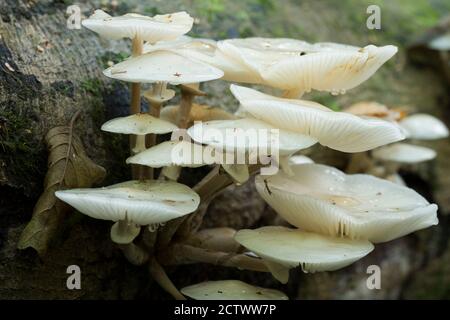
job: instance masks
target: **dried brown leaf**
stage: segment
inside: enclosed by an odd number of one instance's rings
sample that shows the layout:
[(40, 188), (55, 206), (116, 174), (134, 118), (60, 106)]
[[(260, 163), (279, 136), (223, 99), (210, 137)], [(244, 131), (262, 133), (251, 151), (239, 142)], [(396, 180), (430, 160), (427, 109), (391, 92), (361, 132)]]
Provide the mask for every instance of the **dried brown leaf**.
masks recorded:
[(46, 142), (49, 151), (48, 164), (48, 169), (44, 183), (44, 191), (35, 206), (31, 220), (22, 232), (18, 245), (18, 249), (24, 249), (30, 247), (34, 248), (40, 256), (44, 255), (52, 238), (57, 232), (66, 214), (70, 211), (70, 207), (55, 197), (54, 192), (61, 189), (92, 187), (90, 186), (100, 183), (103, 179), (106, 173), (104, 168), (96, 164), (87, 156), (80, 140), (73, 132), (73, 120), (70, 126), (61, 126), (51, 129), (46, 136)]

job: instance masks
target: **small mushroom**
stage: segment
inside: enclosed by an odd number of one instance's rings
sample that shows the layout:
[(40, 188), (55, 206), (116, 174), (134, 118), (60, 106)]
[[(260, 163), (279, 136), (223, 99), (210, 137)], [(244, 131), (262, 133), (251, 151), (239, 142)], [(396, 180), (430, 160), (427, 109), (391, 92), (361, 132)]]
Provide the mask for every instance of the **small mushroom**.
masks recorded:
[[(157, 15), (153, 17), (149, 17), (132, 13), (117, 17), (113, 17), (101, 10), (97, 10), (89, 18), (82, 21), (83, 26), (97, 33), (101, 36), (109, 39), (132, 38), (132, 57), (137, 57), (141, 55), (143, 51), (143, 41), (153, 44), (162, 40), (172, 40), (186, 33), (192, 28), (193, 20), (186, 12), (180, 12), (164, 15)], [(141, 90), (139, 81), (131, 81), (131, 91), (130, 114), (139, 113), (141, 104), (140, 95)]]
[(124, 81), (133, 82), (150, 83), (159, 82), (168, 83), (176, 85), (183, 84), (195, 83), (212, 80), (220, 78), (223, 74), (223, 72), (202, 62), (195, 61), (168, 50), (159, 50), (128, 59), (105, 70), (104, 74), (108, 77)]
[(436, 152), (433, 150), (425, 147), (403, 143), (396, 143), (392, 144), (378, 148), (372, 151), (373, 158), (383, 161), (388, 161), (398, 163), (407, 163), (405, 164), (417, 163), (431, 160), (436, 157)]
[(363, 101), (356, 103), (345, 109), (343, 111), (359, 116), (375, 117), (380, 118), (387, 120), (394, 121), (399, 121), (405, 116), (405, 112), (399, 111), (401, 110), (391, 109), (384, 105), (376, 102)]
[(248, 166), (244, 163), (228, 163), (229, 159), (235, 160), (233, 156), (226, 155), (218, 150), (212, 150), (208, 153), (204, 146), (184, 141), (167, 141), (159, 144), (126, 160), (127, 163), (144, 165), (154, 168), (164, 167), (163, 174), (168, 178), (172, 180), (178, 179), (179, 171), (172, 167), (187, 167), (196, 168), (206, 165), (217, 164), (221, 164), (223, 168), (233, 179), (237, 183), (241, 184), (247, 181), (249, 177)]
[(193, 18), (185, 12), (179, 12), (151, 17), (133, 13), (129, 13), (122, 16), (113, 17), (101, 10), (95, 10), (94, 14), (81, 22), (83, 26), (97, 33), (104, 38), (117, 40), (123, 38), (128, 38), (133, 39), (137, 37), (152, 44), (164, 40), (173, 40), (191, 30), (193, 23)]
[(176, 53), (166, 50), (159, 50), (150, 52), (137, 57), (131, 58), (104, 70), (104, 74), (108, 77), (124, 81), (139, 83), (156, 83), (153, 88), (145, 93), (145, 97), (152, 103), (152, 107), (157, 109), (154, 115), (158, 117), (162, 102), (172, 98), (174, 94), (171, 90), (167, 90), (167, 84), (171, 84), (176, 85), (197, 83), (217, 79), (223, 76), (222, 71), (202, 62), (192, 60)]
[(280, 128), (308, 135), (318, 140), (320, 144), (342, 152), (361, 152), (373, 149), (377, 147), (404, 139), (404, 135), (401, 128), (395, 123), (376, 118), (359, 117), (345, 112), (335, 112), (328, 108), (315, 102), (303, 100), (284, 99), (268, 95), (255, 90), (231, 84), (231, 90), (233, 94), (239, 101), (244, 109), (254, 117), (267, 123)]
[(240, 230), (236, 233), (235, 240), (249, 250), (255, 253), (264, 260), (269, 269), (276, 278), (283, 283), (287, 283), (289, 276), (289, 269), (300, 266), (304, 272), (317, 272), (338, 270), (351, 264), (369, 254), (375, 248), (368, 240), (354, 240), (332, 237), (279, 226), (270, 226), (252, 230)]
[(433, 140), (438, 139), (445, 138), (449, 136), (449, 131), (445, 124), (442, 121), (435, 117), (427, 114), (414, 114), (406, 117), (401, 121), (399, 123), (402, 128), (406, 130), (407, 134), (407, 138), (421, 140)]
[(194, 141), (212, 146), (216, 149), (223, 150), (228, 153), (236, 153), (243, 154), (250, 153), (256, 155), (266, 151), (269, 155), (290, 155), (302, 149), (310, 147), (316, 143), (316, 139), (307, 135), (291, 131), (278, 128), (278, 127), (256, 119), (250, 118), (244, 118), (235, 120), (219, 120), (202, 123), (197, 124), (188, 129), (188, 133)]
[(220, 281), (212, 281), (204, 282), (181, 289), (181, 292), (185, 295), (196, 300), (288, 300), (288, 297), (283, 293), (277, 290), (263, 288), (251, 285), (238, 280), (224, 280)]
[(201, 199), (193, 190), (186, 186), (175, 182), (147, 180), (148, 181), (129, 181), (102, 188), (78, 189), (65, 190), (55, 192), (56, 197), (70, 205), (82, 213), (97, 219), (116, 221), (111, 230), (112, 241), (122, 244), (130, 243), (139, 233), (138, 226), (148, 225), (154, 223), (162, 223), (190, 213), (196, 210)]
[(257, 176), (255, 180), (258, 192), (273, 209), (291, 224), (303, 230), (310, 231), (333, 236), (346, 237), (353, 239), (366, 239), (374, 243), (386, 242), (418, 230), (438, 224), (437, 213), (437, 205), (429, 203), (426, 199), (413, 190), (376, 177), (365, 174), (348, 175), (332, 167), (316, 164), (303, 164), (291, 167), (294, 173), (292, 177), (280, 172), (272, 176)]
[(133, 149), (134, 154), (146, 150), (145, 139), (145, 135), (150, 134), (163, 134), (175, 131), (177, 127), (171, 123), (154, 117), (148, 114), (138, 113), (130, 116), (117, 118), (108, 121), (102, 125), (101, 130), (109, 132), (128, 134), (132, 134), (137, 136), (135, 145)]

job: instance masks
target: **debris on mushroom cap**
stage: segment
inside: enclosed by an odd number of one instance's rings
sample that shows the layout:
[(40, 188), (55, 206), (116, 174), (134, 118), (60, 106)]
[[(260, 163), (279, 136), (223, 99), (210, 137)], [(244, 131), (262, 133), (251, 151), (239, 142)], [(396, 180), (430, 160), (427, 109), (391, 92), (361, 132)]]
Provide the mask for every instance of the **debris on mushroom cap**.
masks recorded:
[[(397, 52), (397, 48), (393, 46), (378, 47), (370, 45), (363, 48), (331, 43), (324, 43), (310, 44), (299, 40), (289, 39), (249, 38), (219, 41), (217, 45), (220, 51), (226, 56), (232, 57), (235, 61), (249, 69), (249, 73), (255, 74), (253, 83), (260, 83), (287, 90), (297, 90), (301, 92), (308, 92), (312, 89), (332, 92), (336, 94), (355, 87), (369, 78), (383, 64)], [(224, 70), (226, 78), (228, 73)], [(236, 78), (232, 80), (239, 82)]]
[(79, 211), (93, 218), (105, 220), (117, 221), (127, 219), (139, 225), (147, 225), (153, 223), (161, 223), (190, 213), (196, 210), (199, 204), (200, 200), (199, 196), (192, 189), (185, 185), (174, 182), (166, 181), (147, 180), (145, 181), (129, 181), (102, 188), (80, 189), (74, 189), (55, 192), (56, 197), (72, 206)]
[(82, 21), (83, 26), (97, 33), (101, 36), (109, 39), (132, 38), (139, 37), (146, 41), (153, 43), (163, 40), (173, 40), (191, 30), (193, 23), (193, 18), (189, 16), (186, 12), (178, 12), (170, 14), (161, 15), (157, 15), (150, 17), (132, 13), (126, 14), (122, 16), (113, 17), (101, 10), (97, 10), (89, 18)]
[(365, 240), (354, 240), (327, 236), (279, 226), (270, 226), (252, 230), (239, 230), (236, 235), (235, 238), (241, 245), (255, 253), (266, 261), (276, 264), (287, 269), (300, 266), (304, 272), (311, 272), (332, 271), (340, 269), (349, 265), (369, 254), (375, 248), (370, 242)]
[[(258, 149), (273, 153), (277, 152), (281, 155), (289, 155), (299, 150), (307, 148), (313, 145), (318, 141), (315, 138), (295, 132), (287, 130), (281, 130), (274, 126), (259, 120), (251, 118), (245, 118), (234, 120), (219, 120), (196, 124), (188, 129), (188, 133), (195, 142), (210, 145), (217, 149), (230, 153), (238, 152), (239, 153), (254, 152), (258, 153)], [(276, 144), (270, 143), (279, 138)]]
[(406, 117), (398, 124), (407, 131), (407, 137), (411, 139), (427, 140), (431, 140), (445, 138), (449, 136), (449, 131), (446, 125), (442, 121), (435, 117), (427, 114), (416, 114)]
[(277, 290), (264, 288), (248, 284), (238, 280), (223, 280), (221, 281), (212, 281), (204, 282), (186, 287), (181, 289), (181, 292), (185, 295), (196, 300), (288, 300), (288, 297), (283, 293)]
[(358, 174), (348, 175), (332, 167), (315, 164), (304, 164), (291, 167), (295, 175), (291, 177), (281, 172), (271, 176), (257, 176), (255, 181), (258, 192), (271, 207), (286, 220), (293, 225), (304, 230), (335, 236), (348, 237), (354, 239), (367, 239), (372, 242), (377, 243), (391, 240), (438, 223), (437, 214), (437, 206), (430, 203), (415, 191), (388, 181), (365, 174)]
[(128, 116), (116, 118), (108, 121), (102, 125), (101, 130), (109, 132), (127, 134), (141, 135), (152, 134), (163, 134), (175, 131), (178, 127), (167, 121), (159, 119), (148, 114), (144, 113), (139, 113)]
[(381, 147), (372, 151), (372, 156), (376, 159), (387, 161), (397, 162), (402, 163), (417, 163), (426, 161), (434, 159), (436, 156), (436, 152), (432, 149), (420, 146), (403, 143), (397, 143)]
[(402, 129), (395, 123), (376, 118), (366, 118), (343, 112), (335, 112), (315, 102), (303, 100), (285, 99), (267, 95), (255, 90), (231, 84), (231, 90), (233, 94), (239, 101), (244, 109), (254, 117), (280, 128), (308, 135), (315, 138), (323, 145), (342, 152), (361, 152), (404, 139)]
[[(197, 121), (201, 121), (226, 120), (235, 119), (236, 117), (232, 114), (231, 114), (220, 108), (212, 107), (205, 105), (195, 104), (194, 102), (190, 111), (188, 127), (192, 126), (193, 123)], [(168, 121), (172, 123), (176, 123), (177, 116), (179, 111), (179, 106), (172, 105), (162, 108), (160, 116), (161, 119)]]
[(135, 57), (130, 58), (103, 71), (104, 75), (108, 77), (124, 81), (139, 83), (165, 82), (176, 85), (180, 84), (204, 82), (220, 78), (224, 75), (222, 71), (203, 62), (193, 60), (173, 52), (165, 50), (161, 50), (148, 53)]

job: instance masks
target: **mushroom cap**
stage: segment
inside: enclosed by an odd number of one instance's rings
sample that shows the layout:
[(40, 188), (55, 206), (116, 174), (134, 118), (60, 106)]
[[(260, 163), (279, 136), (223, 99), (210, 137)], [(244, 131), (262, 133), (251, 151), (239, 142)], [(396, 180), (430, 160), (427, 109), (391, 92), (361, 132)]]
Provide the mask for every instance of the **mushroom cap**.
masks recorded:
[(336, 112), (320, 104), (310, 101), (279, 98), (265, 94), (255, 90), (235, 85), (231, 85), (230, 89), (246, 111), (256, 118), (278, 127), (314, 137), (323, 145), (342, 152), (361, 152), (373, 149), (380, 146), (404, 139), (401, 128), (396, 124), (382, 119), (361, 117), (345, 112)]
[(377, 159), (384, 161), (389, 161), (401, 163), (417, 163), (426, 161), (434, 159), (437, 155), (435, 151), (432, 149), (420, 146), (403, 143), (396, 143), (381, 147), (372, 151), (372, 156)]
[(310, 272), (333, 271), (347, 266), (369, 254), (375, 248), (370, 242), (365, 240), (354, 240), (332, 237), (279, 226), (270, 226), (252, 230), (239, 230), (235, 236), (236, 241), (265, 260), (275, 263), (288, 268), (294, 268), (300, 265), (304, 272)]
[(129, 82), (142, 83), (165, 82), (175, 85), (182, 84), (204, 82), (220, 78), (224, 75), (222, 71), (203, 62), (193, 60), (168, 50), (161, 50), (148, 53), (135, 57), (130, 58), (111, 67), (103, 71), (105, 76), (116, 79)]
[[(307, 148), (315, 144), (317, 140), (309, 136), (287, 130), (279, 130), (277, 127), (256, 119), (250, 118), (245, 118), (234, 120), (224, 120), (212, 121), (196, 124), (188, 129), (188, 133), (195, 142), (209, 145), (215, 148), (230, 153), (236, 152), (241, 153), (252, 151), (258, 152), (261, 150), (267, 150), (273, 153), (277, 151), (268, 149), (272, 139), (276, 140), (279, 132), (278, 149), (279, 155), (284, 155), (291, 154), (299, 150)], [(272, 146), (276, 147), (276, 143)]]
[[(176, 166), (196, 168), (206, 165), (217, 164), (221, 164), (223, 168), (236, 182), (241, 184), (245, 182), (249, 179), (249, 172), (246, 164), (227, 163), (228, 158), (236, 161), (235, 157), (228, 156), (219, 152), (216, 157), (210, 159), (205, 156), (205, 147), (201, 145), (192, 143), (188, 141), (182, 141), (166, 141), (128, 158), (125, 162), (130, 163), (143, 165), (155, 168)], [(212, 150), (215, 156), (217, 151)]]
[[(397, 52), (397, 47), (391, 46), (377, 47), (373, 45), (369, 45), (363, 48), (333, 43), (322, 43), (312, 44), (302, 41), (291, 39), (249, 38), (219, 41), (217, 45), (219, 49), (225, 56), (232, 57), (236, 62), (248, 69), (248, 74), (257, 74), (249, 77), (255, 81), (246, 81), (252, 83), (259, 83), (286, 90), (297, 90), (308, 92), (313, 89), (337, 93), (355, 87), (369, 78), (383, 64)], [(225, 69), (224, 79), (228, 73)], [(239, 78), (233, 80), (240, 82)]]
[[(193, 103), (190, 113), (189, 118), (189, 127), (196, 121), (201, 121), (226, 120), (235, 119), (236, 117), (232, 114), (231, 114), (220, 108), (212, 107), (206, 105), (202, 105)], [(179, 110), (179, 105), (171, 105), (162, 108), (160, 116), (161, 119), (168, 121), (172, 123), (176, 123)]]
[(203, 146), (186, 141), (166, 141), (128, 158), (125, 162), (129, 163), (138, 164), (156, 168), (171, 166), (191, 167), (192, 168), (200, 167), (210, 163), (206, 163), (202, 157), (204, 149)]
[(101, 130), (109, 132), (127, 134), (141, 135), (152, 134), (163, 134), (175, 131), (178, 127), (167, 121), (159, 119), (148, 114), (144, 113), (139, 113), (128, 116), (116, 118), (106, 122), (102, 125)]
[(257, 176), (255, 181), (258, 192), (273, 209), (291, 224), (303, 230), (334, 236), (348, 237), (352, 239), (367, 239), (372, 242), (377, 243), (391, 240), (438, 223), (437, 214), (437, 205), (429, 203), (426, 199), (413, 190), (376, 177), (365, 174), (348, 175), (332, 167), (316, 164), (304, 164), (290, 167), (295, 176), (288, 176), (282, 172), (272, 176)]
[(406, 117), (398, 124), (407, 131), (407, 138), (413, 139), (424, 140), (431, 140), (445, 138), (449, 136), (449, 131), (445, 124), (442, 121), (435, 117), (427, 114), (416, 114)]
[(393, 46), (378, 47), (370, 45), (356, 51), (344, 50), (319, 52), (302, 56), (298, 56), (283, 60), (268, 67), (262, 74), (265, 82), (271, 86), (287, 90), (300, 89), (305, 92), (309, 92), (312, 89), (337, 93), (342, 93), (357, 86), (369, 78), (388, 60), (397, 52), (397, 47)]
[(101, 10), (95, 10), (94, 14), (81, 22), (83, 26), (97, 33), (102, 37), (114, 40), (124, 38), (134, 38), (139, 35), (143, 40), (153, 43), (163, 40), (173, 40), (191, 30), (193, 23), (193, 18), (185, 12), (179, 12), (151, 17), (133, 13), (126, 14), (122, 16), (113, 17)]
[(161, 223), (190, 213), (196, 210), (199, 204), (200, 200), (199, 196), (192, 189), (185, 185), (170, 181), (148, 180), (146, 181), (129, 181), (102, 188), (97, 188), (75, 189), (59, 191), (55, 193), (56, 197), (72, 206), (79, 211), (93, 218), (112, 221), (125, 220), (131, 221), (139, 225), (147, 225), (153, 223)]
[(196, 300), (288, 300), (288, 297), (283, 293), (277, 290), (264, 288), (251, 285), (238, 280), (223, 280), (219, 281), (208, 281), (186, 287), (181, 289), (181, 292), (185, 295)]

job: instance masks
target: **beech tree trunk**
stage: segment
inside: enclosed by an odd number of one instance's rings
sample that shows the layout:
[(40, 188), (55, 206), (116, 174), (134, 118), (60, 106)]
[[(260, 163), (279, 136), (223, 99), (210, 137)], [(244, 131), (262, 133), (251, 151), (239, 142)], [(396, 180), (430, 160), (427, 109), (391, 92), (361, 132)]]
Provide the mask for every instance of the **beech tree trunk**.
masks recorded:
[[(30, 219), (36, 201), (43, 189), (43, 179), (46, 172), (47, 151), (43, 140), (47, 131), (54, 126), (67, 124), (76, 110), (82, 110), (74, 131), (81, 137), (89, 157), (107, 169), (108, 175), (103, 185), (129, 179), (129, 168), (124, 163), (128, 150), (128, 137), (102, 133), (99, 129), (103, 122), (114, 117), (127, 114), (130, 96), (128, 86), (117, 81), (106, 80), (101, 73), (108, 61), (114, 61), (130, 51), (130, 43), (125, 41), (102, 41), (93, 33), (86, 30), (69, 30), (66, 25), (67, 0), (1, 0), (0, 6), (0, 299), (164, 299), (171, 298), (152, 282), (147, 269), (131, 266), (109, 239), (110, 224), (74, 213), (66, 220), (46, 256), (41, 259), (32, 249), (21, 251), (16, 248), (20, 233)], [(385, 298), (450, 297), (449, 286), (448, 213), (450, 209), (450, 187), (448, 163), (450, 148), (447, 141), (432, 143), (440, 155), (437, 161), (420, 167), (412, 172), (404, 171), (408, 182), (431, 201), (437, 201), (440, 206), (440, 226), (376, 247), (373, 254), (350, 267), (337, 272), (303, 276), (298, 270), (291, 272), (291, 280), (287, 286), (280, 285), (268, 274), (258, 274), (214, 266), (196, 265), (178, 267), (168, 270), (175, 284), (180, 287), (206, 280), (238, 279), (259, 285), (281, 289), (293, 298)], [(393, 70), (382, 73), (387, 79), (381, 90), (366, 94), (367, 87), (355, 92), (362, 99), (376, 99), (381, 97), (380, 92), (385, 93), (387, 103), (410, 103), (419, 109), (440, 116), (449, 124), (449, 101), (445, 86), (439, 77), (430, 70), (420, 70), (408, 65), (401, 72)], [(236, 228), (249, 228), (282, 222), (256, 193), (252, 181), (241, 187), (232, 187), (216, 199), (209, 208), (204, 227), (225, 226)], [(366, 290), (367, 266), (374, 264), (382, 266), (382, 290)], [(317, 149), (312, 154), (316, 160), (345, 167), (346, 155)], [(66, 285), (67, 267), (77, 265), (81, 270), (81, 290), (69, 290)], [(206, 91), (214, 93), (208, 102), (219, 105), (223, 99), (228, 105), (232, 99), (222, 94), (228, 85), (221, 83), (208, 86)], [(95, 6), (91, 1), (80, 1), (83, 14), (88, 15)], [(280, 17), (289, 16), (286, 8), (275, 13)], [(296, 10), (296, 3), (285, 1)], [(352, 101), (344, 97), (343, 104)], [(315, 10), (316, 18), (322, 10)], [(334, 32), (331, 25), (328, 35)]]

